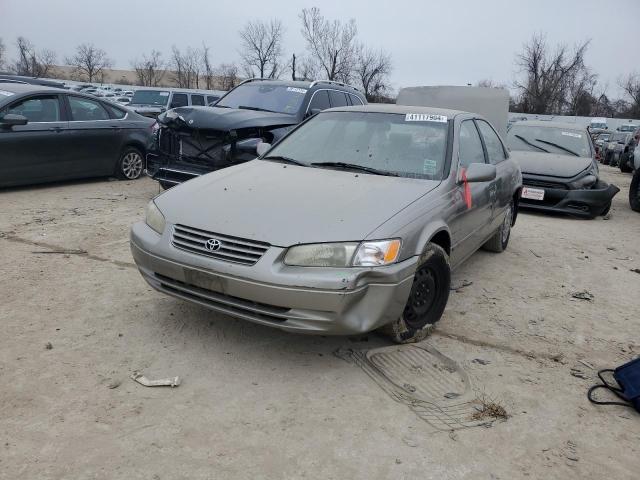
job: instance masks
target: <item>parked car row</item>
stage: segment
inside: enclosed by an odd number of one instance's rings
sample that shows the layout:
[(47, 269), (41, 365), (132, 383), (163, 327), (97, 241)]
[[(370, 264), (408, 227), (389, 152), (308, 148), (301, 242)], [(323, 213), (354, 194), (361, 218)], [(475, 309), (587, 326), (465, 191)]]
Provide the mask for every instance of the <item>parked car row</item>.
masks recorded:
[(145, 156), (152, 134), (153, 121), (134, 112), (90, 95), (56, 88), (25, 84), (0, 82), (0, 187), (38, 183), (51, 181), (112, 175), (131, 180), (138, 178), (143, 173)]

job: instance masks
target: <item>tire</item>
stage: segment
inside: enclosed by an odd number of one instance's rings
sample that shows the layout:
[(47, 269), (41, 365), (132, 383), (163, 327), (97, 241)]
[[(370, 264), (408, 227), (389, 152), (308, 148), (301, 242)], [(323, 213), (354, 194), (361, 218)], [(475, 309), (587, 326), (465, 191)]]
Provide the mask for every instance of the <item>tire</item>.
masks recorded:
[(123, 180), (134, 180), (141, 177), (144, 167), (144, 157), (140, 150), (134, 147), (127, 147), (122, 153), (118, 162), (116, 175)]
[(628, 173), (633, 171), (629, 164), (630, 161), (632, 157), (627, 153), (628, 154), (623, 154), (620, 158), (619, 166), (622, 173)]
[(511, 228), (513, 221), (514, 204), (512, 200), (508, 207), (503, 221), (495, 233), (482, 247), (484, 249), (492, 252), (499, 253), (503, 252), (507, 248), (510, 237)]
[(637, 169), (633, 175), (630, 187), (629, 194), (629, 201), (631, 209), (637, 212), (640, 212), (640, 169)]
[(448, 300), (451, 282), (451, 275), (449, 257), (445, 250), (437, 244), (429, 243), (421, 258), (421, 262), (415, 273), (412, 287), (403, 312), (399, 318), (382, 328), (382, 332), (390, 337), (395, 343), (412, 343), (420, 341), (427, 337), (434, 330), (436, 322), (440, 320)]
[(611, 158), (611, 153), (607, 151), (605, 154), (605, 155), (602, 162), (605, 165), (609, 165)]

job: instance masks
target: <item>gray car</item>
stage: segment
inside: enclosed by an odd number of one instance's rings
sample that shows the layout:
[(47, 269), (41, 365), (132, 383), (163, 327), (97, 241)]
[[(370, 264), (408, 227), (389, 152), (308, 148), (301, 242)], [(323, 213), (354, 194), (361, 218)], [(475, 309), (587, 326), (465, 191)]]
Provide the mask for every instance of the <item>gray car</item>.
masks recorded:
[(302, 123), (258, 159), (195, 178), (156, 197), (147, 207), (146, 220), (132, 225), (131, 246), (133, 257), (147, 283), (161, 292), (246, 320), (295, 332), (327, 334), (355, 334), (383, 327), (398, 342), (415, 341), (425, 336), (442, 315), (448, 299), (451, 271), (482, 246), (499, 253), (506, 248), (516, 216), (522, 180), (520, 171), (492, 126), (479, 115), (452, 110), (390, 105), (373, 105), (328, 109)]

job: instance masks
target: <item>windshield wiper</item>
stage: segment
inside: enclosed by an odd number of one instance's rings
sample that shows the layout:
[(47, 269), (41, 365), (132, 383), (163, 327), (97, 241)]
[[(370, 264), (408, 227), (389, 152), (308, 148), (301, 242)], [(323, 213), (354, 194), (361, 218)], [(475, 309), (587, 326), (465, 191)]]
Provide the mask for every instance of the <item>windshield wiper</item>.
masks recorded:
[(283, 156), (267, 156), (262, 158), (262, 160), (268, 160), (279, 161), (288, 163), (301, 166), (308, 166), (308, 164), (299, 161), (289, 157)]
[(239, 108), (237, 109), (243, 109), (257, 111), (261, 111), (265, 112), (276, 113), (274, 111), (258, 107), (248, 106), (241, 105), (237, 107)]
[(398, 177), (400, 175), (395, 173), (355, 164), (348, 163), (342, 162), (316, 162), (311, 164), (311, 166), (320, 167), (336, 167), (340, 168), (357, 170), (372, 174), (390, 176)]
[(535, 139), (536, 141), (550, 145), (562, 150), (579, 157), (580, 155), (574, 151), (555, 143), (540, 139)]
[(537, 145), (536, 145), (529, 141), (525, 138), (517, 134), (513, 135), (525, 143), (530, 146), (538, 149), (544, 152), (549, 153), (551, 153), (549, 151)]

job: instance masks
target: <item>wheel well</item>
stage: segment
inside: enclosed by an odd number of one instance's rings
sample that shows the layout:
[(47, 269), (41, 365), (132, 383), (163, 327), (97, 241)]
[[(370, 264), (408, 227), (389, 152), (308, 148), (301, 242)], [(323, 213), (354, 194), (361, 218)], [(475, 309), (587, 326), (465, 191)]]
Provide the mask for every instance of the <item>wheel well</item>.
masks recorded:
[(438, 245), (444, 249), (449, 256), (451, 252), (451, 240), (449, 235), (447, 231), (443, 230), (438, 232), (430, 239), (430, 243), (434, 243)]
[(134, 141), (130, 141), (124, 145), (123, 150), (124, 151), (127, 147), (132, 147), (137, 149), (142, 153), (143, 157), (146, 156), (146, 149), (142, 142)]
[(516, 190), (516, 191), (513, 195), (513, 199), (514, 209), (513, 213), (512, 226), (516, 225), (515, 224), (519, 209), (519, 202), (521, 194), (521, 188), (520, 188)]

